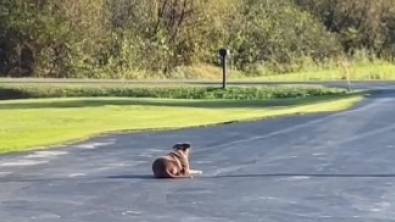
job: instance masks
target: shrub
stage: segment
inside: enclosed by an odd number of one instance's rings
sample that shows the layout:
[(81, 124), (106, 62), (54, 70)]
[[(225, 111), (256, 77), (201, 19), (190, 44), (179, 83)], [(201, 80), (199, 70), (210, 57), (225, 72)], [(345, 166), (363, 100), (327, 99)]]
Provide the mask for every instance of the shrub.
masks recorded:
[(28, 84), (5, 84), (0, 86), (0, 99), (4, 100), (9, 99), (38, 98), (73, 97), (116, 97), (155, 98), (184, 99), (230, 99), (234, 100), (257, 99), (295, 98), (314, 96), (342, 94), (346, 93), (345, 89), (299, 86), (290, 86), (284, 87), (274, 86), (252, 87), (231, 87), (225, 90), (213, 87), (183, 86), (156, 87), (148, 86), (116, 85), (99, 85), (101, 84), (87, 85), (59, 84), (52, 85)]

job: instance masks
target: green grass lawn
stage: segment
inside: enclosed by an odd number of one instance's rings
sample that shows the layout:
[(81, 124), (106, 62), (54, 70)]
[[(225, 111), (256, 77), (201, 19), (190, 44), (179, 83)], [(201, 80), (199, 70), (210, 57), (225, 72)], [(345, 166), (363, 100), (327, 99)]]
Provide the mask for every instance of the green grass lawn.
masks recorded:
[(244, 100), (232, 101), (222, 100), (218, 101), (147, 99), (113, 98), (84, 98), (21, 100), (4, 101), (0, 102), (0, 153), (5, 153), (47, 148), (48, 146), (87, 138), (102, 133), (126, 130), (138, 131), (165, 128), (178, 128), (208, 125), (231, 121), (238, 121), (276, 116), (306, 113), (329, 112), (344, 110), (349, 108), (355, 103), (361, 100), (362, 96), (351, 96), (335, 100), (330, 97), (318, 97), (306, 99), (294, 99), (260, 100), (252, 101)]

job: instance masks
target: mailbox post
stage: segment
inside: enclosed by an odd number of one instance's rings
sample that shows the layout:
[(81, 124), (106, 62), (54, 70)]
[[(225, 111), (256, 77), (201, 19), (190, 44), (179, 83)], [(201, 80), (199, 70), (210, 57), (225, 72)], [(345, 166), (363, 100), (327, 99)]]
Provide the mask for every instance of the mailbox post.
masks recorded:
[(223, 71), (223, 89), (226, 89), (227, 81), (227, 60), (228, 60), (230, 55), (230, 51), (227, 49), (222, 48), (222, 49), (219, 50), (219, 55), (221, 59), (221, 63)]

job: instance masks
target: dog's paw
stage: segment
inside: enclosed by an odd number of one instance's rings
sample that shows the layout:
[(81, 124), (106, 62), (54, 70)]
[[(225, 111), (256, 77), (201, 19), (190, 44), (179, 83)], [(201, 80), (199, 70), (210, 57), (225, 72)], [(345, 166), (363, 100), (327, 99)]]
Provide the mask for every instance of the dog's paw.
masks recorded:
[(193, 174), (201, 174), (204, 173), (200, 170), (190, 170), (190, 173)]

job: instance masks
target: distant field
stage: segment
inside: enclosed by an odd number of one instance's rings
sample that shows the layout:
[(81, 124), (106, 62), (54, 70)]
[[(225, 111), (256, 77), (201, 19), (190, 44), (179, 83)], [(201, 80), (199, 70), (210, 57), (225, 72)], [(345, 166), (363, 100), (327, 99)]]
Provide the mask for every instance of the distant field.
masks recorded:
[(377, 64), (375, 65), (369, 64), (349, 67), (348, 69), (341, 68), (337, 68), (325, 70), (306, 71), (302, 72), (292, 73), (280, 75), (271, 75), (259, 77), (249, 78), (243, 78), (243, 80), (258, 81), (268, 81), (272, 82), (285, 81), (294, 81), (298, 82), (303, 81), (345, 81), (348, 74), (351, 81), (391, 81), (395, 80), (395, 65), (388, 63), (383, 64)]
[(319, 97), (295, 99), (248, 100), (187, 100), (153, 99), (109, 98), (38, 99), (0, 101), (0, 142), (0, 153), (5, 153), (38, 149), (43, 149), (47, 146), (83, 139), (102, 133), (126, 130), (134, 131), (202, 126), (232, 121), (240, 121), (278, 116), (338, 111), (347, 109), (363, 98), (360, 96), (349, 96), (345, 98), (323, 98)]
[[(351, 81), (395, 81), (395, 65), (388, 63), (384, 63), (382, 64), (369, 64), (352, 66), (347, 69), (340, 67), (336, 67), (329, 69), (315, 69), (292, 73), (280, 74), (268, 74), (252, 77), (241, 74), (238, 71), (234, 76), (231, 71), (228, 78), (228, 83), (257, 82), (277, 83), (280, 82), (314, 82), (337, 81), (346, 81), (349, 76)], [(118, 84), (122, 83), (129, 84), (144, 84), (151, 85), (156, 83), (167, 84), (188, 84), (199, 85), (216, 84), (220, 86), (222, 82), (222, 74), (219, 70), (199, 76), (197, 73), (194, 78), (170, 79), (142, 79), (138, 80), (116, 79), (55, 79), (33, 78), (0, 78), (0, 83), (70, 83), (91, 84), (95, 83), (106, 84)]]
[[(349, 67), (335, 66), (328, 68), (313, 67), (299, 72), (280, 74), (263, 73), (258, 76), (252, 77), (238, 71), (230, 70), (228, 78), (228, 82), (267, 82), (271, 83), (282, 82), (311, 82), (334, 81), (346, 81), (347, 77), (349, 77), (351, 81), (395, 81), (395, 64), (387, 62), (381, 62), (371, 63), (367, 62), (363, 63), (350, 65)], [(203, 85), (216, 83), (220, 85), (222, 82), (222, 70), (218, 67), (210, 67), (210, 69), (203, 69), (203, 70), (195, 68), (183, 68), (192, 74), (190, 74), (183, 78), (157, 79), (149, 79), (151, 78), (137, 80), (117, 79), (55, 79), (33, 78), (0, 78), (0, 83), (8, 82), (9, 83), (39, 82), (54, 83), (64, 82), (71, 83), (96, 83), (117, 84), (122, 83), (151, 84), (155, 83), (180, 84), (184, 84), (188, 83), (193, 84), (199, 84)]]

